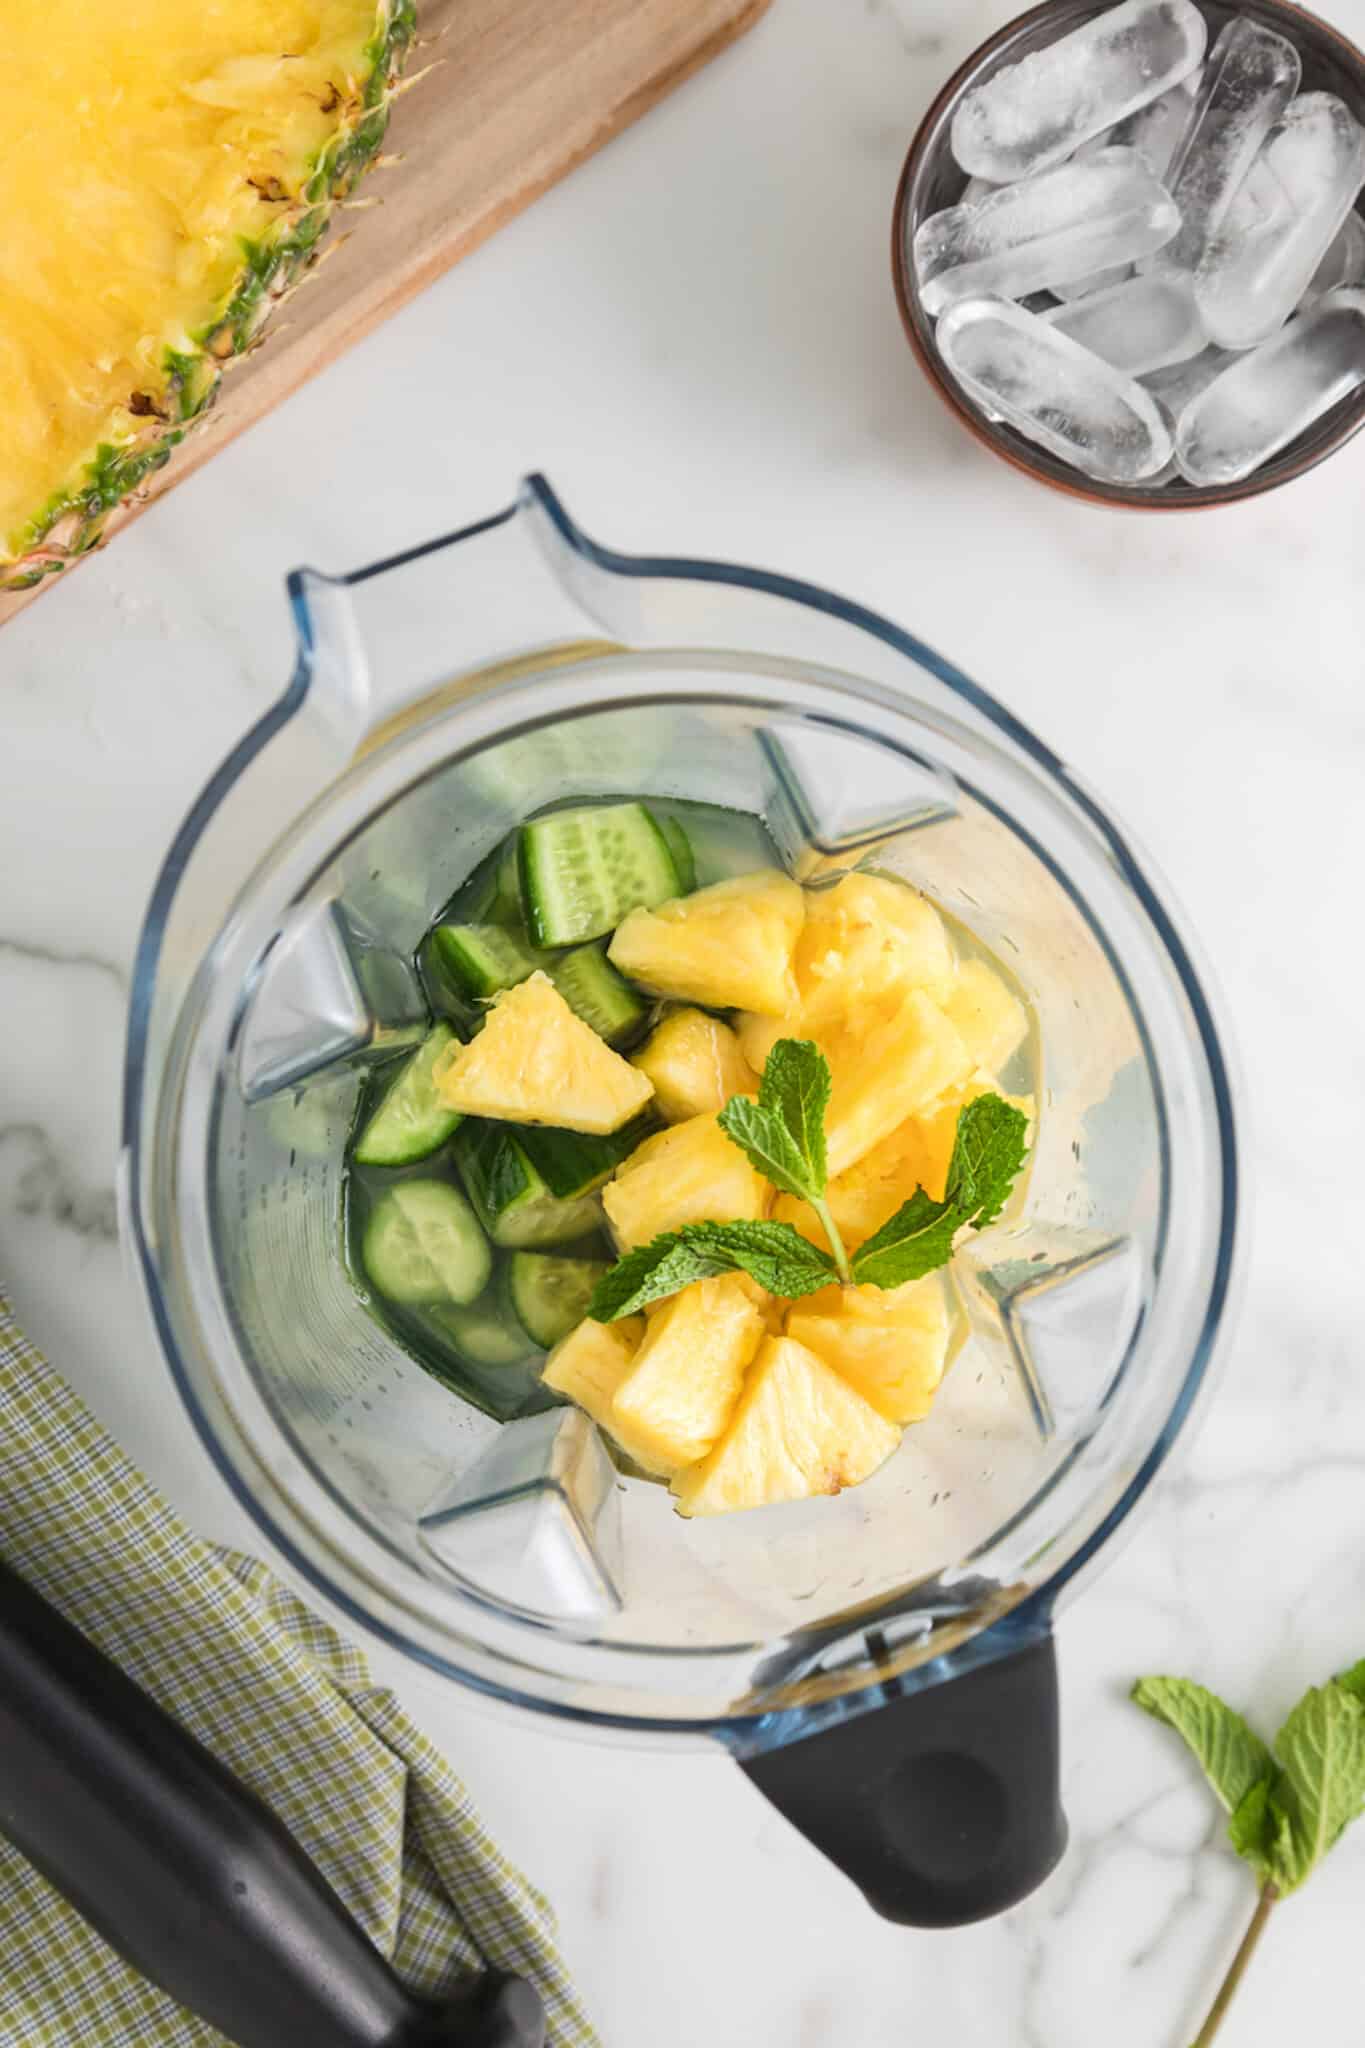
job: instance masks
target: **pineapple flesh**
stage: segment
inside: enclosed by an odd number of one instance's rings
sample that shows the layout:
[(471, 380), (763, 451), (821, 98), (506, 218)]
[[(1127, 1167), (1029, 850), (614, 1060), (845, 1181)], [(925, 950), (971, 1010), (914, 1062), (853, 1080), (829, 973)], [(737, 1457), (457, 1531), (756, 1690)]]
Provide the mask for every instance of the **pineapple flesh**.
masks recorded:
[(494, 1001), (482, 1030), (467, 1044), (454, 1043), (438, 1061), (432, 1077), (443, 1104), (466, 1115), (563, 1128), (590, 1134), (609, 1134), (627, 1123), (642, 1110), (653, 1094), (651, 1081), (611, 1049), (570, 1007), (546, 974), (538, 971)]
[(832, 1092), (826, 1123), (827, 1164), (831, 1178), (845, 1173), (910, 1115), (924, 1109), (967, 1076), (976, 1063), (945, 1012), (920, 990), (892, 991), (889, 996), (853, 1015), (825, 1044), (832, 1075)]
[(746, 1060), (733, 1031), (720, 1020), (694, 1008), (680, 1008), (663, 1019), (631, 1062), (654, 1084), (656, 1108), (670, 1124), (703, 1114), (719, 1112), (733, 1095), (757, 1093), (759, 1079)]
[(765, 1318), (742, 1274), (729, 1274), (696, 1282), (647, 1313), (647, 1333), (628, 1374), (616, 1390), (606, 1425), (641, 1463), (672, 1473), (705, 1457), (722, 1434), (739, 1398), (745, 1371), (766, 1331)]
[(796, 882), (772, 869), (723, 881), (650, 910), (634, 910), (620, 923), (609, 947), (609, 958), (621, 973), (656, 994), (715, 1008), (736, 1008), (781, 1017), (796, 1009), (798, 994), (792, 962), (805, 917), (805, 894)]
[(699, 1116), (651, 1136), (632, 1152), (602, 1193), (603, 1206), (622, 1252), (646, 1244), (659, 1234), (693, 1222), (761, 1219), (767, 1215), (772, 1189), (740, 1150), (723, 1132), (714, 1116)]
[(920, 988), (939, 1002), (954, 988), (955, 960), (945, 927), (935, 907), (906, 884), (884, 876), (853, 873), (829, 888), (808, 893), (806, 918), (794, 960), (804, 1033), (810, 1037), (856, 1013), (863, 1004), (895, 989)]
[(210, 7), (169, 0), (9, 0), (4, 11), (5, 66), (0, 90), (0, 188), (6, 194), (0, 296), (0, 379), (6, 421), (0, 457), (0, 588), (24, 588), (94, 544), (107, 513), (159, 466), (216, 393), (222, 361), (245, 350), (278, 297), (314, 258), (334, 200), (347, 192), (380, 149), (396, 75), (414, 32), (414, 0), (218, 0)]
[(951, 1319), (941, 1275), (933, 1273), (894, 1289), (885, 1290), (872, 1286), (827, 1289), (794, 1305), (787, 1319), (786, 1334), (818, 1356), (891, 1423), (904, 1425), (927, 1416), (945, 1367), (951, 1331)]
[(750, 1370), (729, 1427), (709, 1455), (674, 1479), (673, 1490), (683, 1515), (702, 1516), (834, 1494), (869, 1477), (896, 1450), (901, 1432), (810, 1350), (787, 1336), (766, 1338)]
[(541, 1376), (543, 1385), (573, 1401), (600, 1427), (613, 1436), (641, 1468), (657, 1477), (671, 1477), (672, 1467), (652, 1463), (639, 1446), (625, 1441), (613, 1417), (613, 1402), (618, 1389), (630, 1373), (645, 1335), (645, 1318), (636, 1316), (605, 1325), (586, 1318), (552, 1351)]

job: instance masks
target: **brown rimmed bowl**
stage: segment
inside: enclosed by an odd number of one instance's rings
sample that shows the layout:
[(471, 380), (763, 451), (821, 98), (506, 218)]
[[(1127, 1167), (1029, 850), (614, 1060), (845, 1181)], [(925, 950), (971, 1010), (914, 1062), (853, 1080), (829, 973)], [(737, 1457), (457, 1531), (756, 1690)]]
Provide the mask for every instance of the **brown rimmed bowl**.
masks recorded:
[[(1249, 499), (1291, 481), (1335, 453), (1365, 425), (1365, 385), (1344, 399), (1259, 469), (1235, 484), (1196, 487), (1178, 479), (1155, 489), (1099, 482), (1034, 444), (1004, 423), (993, 420), (952, 380), (937, 349), (933, 321), (921, 304), (911, 253), (916, 230), (927, 216), (958, 201), (968, 181), (951, 154), (949, 129), (958, 104), (965, 92), (1004, 66), (1048, 45), (1106, 9), (1113, 0), (1046, 0), (997, 31), (946, 83), (928, 111), (910, 147), (897, 189), (892, 230), (892, 269), (897, 300), (909, 342), (925, 374), (949, 408), (978, 441), (1016, 468), (1063, 493), (1095, 504), (1161, 512), (1199, 509)], [(1234, 15), (1247, 15), (1291, 39), (1302, 54), (1304, 90), (1328, 90), (1338, 95), (1365, 126), (1365, 56), (1345, 35), (1289, 0), (1196, 0), (1209, 23), (1210, 42)]]

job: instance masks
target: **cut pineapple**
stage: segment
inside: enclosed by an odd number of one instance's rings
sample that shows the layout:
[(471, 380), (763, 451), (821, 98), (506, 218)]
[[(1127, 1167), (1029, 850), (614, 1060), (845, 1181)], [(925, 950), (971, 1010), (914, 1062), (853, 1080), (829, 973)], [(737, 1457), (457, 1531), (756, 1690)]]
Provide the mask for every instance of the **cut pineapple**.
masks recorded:
[(791, 963), (805, 915), (804, 893), (795, 882), (771, 869), (719, 883), (651, 910), (633, 910), (619, 926), (609, 948), (609, 958), (622, 974), (658, 994), (717, 1008), (734, 1007), (770, 1015), (783, 1015), (796, 1008), (797, 992)]
[(482, 1031), (468, 1044), (452, 1044), (432, 1072), (438, 1095), (447, 1107), (467, 1115), (602, 1134), (614, 1132), (640, 1112), (653, 1093), (650, 1081), (610, 1048), (570, 1007), (546, 974), (539, 971), (495, 1000)]
[(998, 976), (980, 960), (967, 960), (960, 966), (955, 985), (942, 1006), (968, 1049), (974, 1066), (994, 1073), (1005, 1065), (1027, 1034), (1026, 1010)]
[(706, 1456), (721, 1435), (738, 1400), (745, 1370), (765, 1333), (765, 1319), (742, 1275), (728, 1274), (694, 1283), (649, 1312), (647, 1332), (628, 1374), (616, 1391), (607, 1425), (637, 1460), (657, 1470), (675, 1471)]
[(605, 1325), (586, 1318), (551, 1353), (542, 1374), (543, 1385), (567, 1397), (587, 1413), (591, 1420), (614, 1436), (640, 1467), (661, 1477), (669, 1476), (672, 1468), (651, 1465), (635, 1446), (624, 1442), (612, 1421), (612, 1406), (616, 1391), (631, 1371), (645, 1334), (645, 1319), (640, 1315)]
[[(921, 1185), (941, 1200), (943, 1188), (929, 1186), (934, 1164), (917, 1118), (908, 1118), (845, 1172), (828, 1181), (826, 1199), (834, 1221), (848, 1249), (853, 1250), (874, 1234)], [(808, 1204), (783, 1194), (775, 1204), (774, 1219), (789, 1222), (813, 1243), (825, 1243), (818, 1218)]]
[(826, 1044), (833, 1084), (826, 1124), (827, 1166), (832, 1178), (844, 1173), (913, 1113), (924, 1109), (970, 1073), (975, 1063), (944, 1011), (918, 989), (895, 991), (851, 1017)]
[(745, 1011), (736, 1017), (734, 1028), (742, 1055), (755, 1074), (761, 1075), (774, 1045), (783, 1038), (802, 1039), (806, 1034), (798, 1011), (785, 1016), (768, 1016)]
[(707, 1458), (678, 1475), (672, 1486), (683, 1515), (701, 1516), (836, 1493), (867, 1478), (891, 1455), (899, 1441), (899, 1431), (817, 1356), (793, 1339), (766, 1338), (750, 1370), (730, 1426)]
[(0, 188), (4, 193), (4, 257), (0, 291), (0, 389), (4, 394), (4, 435), (0, 458), (0, 589), (31, 584), (94, 544), (107, 513), (160, 465), (215, 394), (223, 360), (246, 349), (274, 303), (315, 257), (334, 200), (350, 189), (381, 147), (395, 75), (414, 32), (414, 0), (218, 0), (206, 7), (175, 0), (6, 0), (0, 111)]
[(805, 924), (796, 951), (794, 965), (806, 1035), (810, 1036), (855, 1014), (861, 1005), (893, 989), (920, 988), (940, 1002), (953, 987), (955, 959), (943, 923), (933, 905), (906, 884), (886, 877), (853, 873), (827, 889), (807, 892)]
[(698, 1115), (718, 1112), (733, 1095), (757, 1093), (758, 1079), (744, 1057), (734, 1033), (723, 1022), (695, 1008), (683, 1008), (666, 1016), (631, 1062), (653, 1083), (656, 1107), (668, 1122), (676, 1123)]
[(728, 1139), (713, 1116), (698, 1116), (648, 1138), (629, 1157), (603, 1191), (601, 1200), (622, 1251), (647, 1243), (657, 1235), (691, 1222), (759, 1219), (766, 1215), (772, 1190), (738, 1147)]
[(891, 1423), (906, 1424), (927, 1415), (943, 1374), (950, 1333), (950, 1318), (941, 1276), (937, 1272), (889, 1291), (873, 1286), (828, 1289), (794, 1304), (786, 1323), (787, 1335), (820, 1357)]

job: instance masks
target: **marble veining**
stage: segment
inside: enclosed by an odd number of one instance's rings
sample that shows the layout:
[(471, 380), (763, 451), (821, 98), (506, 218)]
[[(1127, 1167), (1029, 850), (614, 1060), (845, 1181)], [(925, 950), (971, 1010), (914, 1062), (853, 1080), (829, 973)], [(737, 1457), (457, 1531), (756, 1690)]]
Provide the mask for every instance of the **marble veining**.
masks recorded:
[[(1201, 1433), (1110, 1568), (1064, 1613), (1059, 1630), (1070, 1851), (1049, 1884), (1004, 1920), (938, 1937), (885, 1927), (719, 1757), (601, 1748), (492, 1715), (379, 1650), (373, 1660), (463, 1771), (493, 1830), (556, 1899), (569, 1952), (612, 2048), (901, 2048), (910, 2039), (982, 2048), (1183, 2048), (1250, 1912), (1249, 1880), (1221, 1845), (1218, 1816), (1171, 1741), (1125, 1700), (1134, 1675), (1192, 1671), (1272, 1728), (1306, 1683), (1365, 1654), (1365, 1424), (1358, 1303), (1365, 1116), (1365, 972), (1359, 940), (1365, 595), (1358, 558), (1365, 440), (1290, 490), (1214, 516), (1113, 518), (1039, 490), (978, 450), (918, 377), (893, 308), (886, 251), (894, 182), (913, 126), (948, 71), (1012, 11), (1008, 0), (780, 0), (752, 35), (184, 487), (0, 636), (0, 1267), (33, 1334), (177, 1505), (213, 1539), (255, 1541), (181, 1416), (132, 1298), (114, 1240), (113, 1188), (125, 984), (147, 891), (179, 817), (228, 746), (284, 685), (291, 653), (281, 576), (299, 561), (344, 570), (500, 506), (519, 472), (541, 466), (591, 533), (616, 546), (754, 560), (835, 586), (900, 618), (1012, 703), (1123, 816), (1187, 906), (1241, 1061), (1244, 1160), (1253, 1198), (1243, 1316)], [(1275, 1918), (1225, 2048), (1351, 2037), (1365, 1829)], [(1365, 40), (1365, 0), (1325, 0), (1339, 27)]]

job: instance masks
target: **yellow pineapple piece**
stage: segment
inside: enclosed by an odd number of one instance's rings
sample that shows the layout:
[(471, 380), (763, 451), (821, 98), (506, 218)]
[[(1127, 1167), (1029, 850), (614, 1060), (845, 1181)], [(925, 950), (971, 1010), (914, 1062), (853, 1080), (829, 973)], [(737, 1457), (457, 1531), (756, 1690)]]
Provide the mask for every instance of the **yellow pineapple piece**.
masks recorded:
[(807, 892), (806, 919), (793, 961), (806, 1036), (811, 1036), (855, 1013), (861, 1005), (893, 989), (921, 988), (940, 1002), (954, 986), (955, 958), (939, 913), (924, 897), (904, 883), (882, 876), (853, 872), (828, 889)]
[(1033, 1097), (1011, 1095), (1002, 1089), (994, 1075), (979, 1070), (965, 1083), (948, 1091), (942, 1100), (908, 1121), (913, 1146), (917, 1147), (922, 1184), (934, 1199), (941, 1200), (945, 1192), (947, 1173), (955, 1143), (958, 1121), (961, 1109), (988, 1092), (997, 1094), (1032, 1120), (1034, 1109)]
[(1023, 1006), (1007, 987), (1001, 978), (980, 960), (972, 959), (961, 963), (953, 990), (943, 1001), (943, 1008), (970, 1053), (973, 1066), (993, 1073), (1003, 1067), (1027, 1035), (1027, 1017)]
[(945, 1012), (919, 989), (892, 992), (877, 1003), (864, 1006), (826, 1044), (833, 1084), (826, 1124), (827, 1165), (831, 1179), (845, 1173), (910, 1115), (923, 1110), (970, 1073), (975, 1063)]
[[(935, 1165), (918, 1118), (907, 1118), (851, 1167), (828, 1182), (826, 1192), (828, 1206), (847, 1248), (853, 1250), (874, 1234), (922, 1184), (937, 1199), (942, 1199), (941, 1172), (937, 1188), (929, 1184)], [(789, 1222), (813, 1243), (824, 1244), (818, 1218), (808, 1204), (783, 1194), (774, 1206), (774, 1220)]]
[(602, 1134), (613, 1132), (631, 1120), (652, 1096), (652, 1084), (581, 1020), (542, 971), (497, 998), (480, 1033), (466, 1045), (453, 1044), (432, 1072), (437, 1092), (446, 1106), (469, 1115)]
[(718, 1112), (733, 1095), (757, 1093), (757, 1078), (745, 1058), (735, 1034), (721, 1021), (695, 1008), (683, 1008), (665, 1017), (630, 1062), (653, 1083), (656, 1107), (668, 1122), (675, 1123), (702, 1114)]
[[(541, 1375), (543, 1384), (574, 1402), (591, 1420), (622, 1441), (612, 1422), (612, 1405), (616, 1392), (631, 1371), (646, 1332), (645, 1317), (636, 1315), (605, 1325), (586, 1318), (552, 1350)], [(666, 1476), (662, 1468), (651, 1467), (632, 1445), (621, 1444), (642, 1468)]]
[(609, 957), (620, 972), (655, 993), (715, 1008), (733, 1007), (779, 1016), (795, 1008), (798, 999), (791, 961), (805, 916), (805, 895), (796, 883), (773, 869), (726, 880), (650, 910), (634, 909), (620, 924), (609, 946)]
[(948, 1305), (940, 1274), (934, 1273), (891, 1290), (870, 1286), (826, 1289), (794, 1304), (787, 1318), (786, 1334), (813, 1352), (838, 1373), (890, 1422), (903, 1425), (927, 1415), (945, 1366), (951, 1327)]
[(682, 1472), (672, 1483), (681, 1513), (692, 1516), (713, 1514), (836, 1493), (867, 1478), (891, 1455), (899, 1441), (900, 1432), (815, 1354), (787, 1336), (766, 1338), (748, 1374), (730, 1425), (706, 1459)]
[(650, 1242), (653, 1237), (689, 1222), (757, 1219), (766, 1216), (771, 1190), (740, 1149), (727, 1138), (714, 1116), (697, 1116), (648, 1138), (629, 1155), (602, 1193), (603, 1206), (622, 1251)]
[(627, 1375), (615, 1392), (607, 1425), (637, 1460), (652, 1469), (673, 1472), (706, 1456), (721, 1435), (738, 1400), (745, 1371), (765, 1332), (765, 1317), (739, 1274), (728, 1274), (695, 1282), (648, 1312), (646, 1334)]
[(735, 1017), (734, 1028), (742, 1055), (755, 1074), (760, 1076), (773, 1046), (782, 1038), (802, 1039), (809, 1036), (798, 1011), (784, 1016), (761, 1015), (751, 1012), (742, 1012)]

